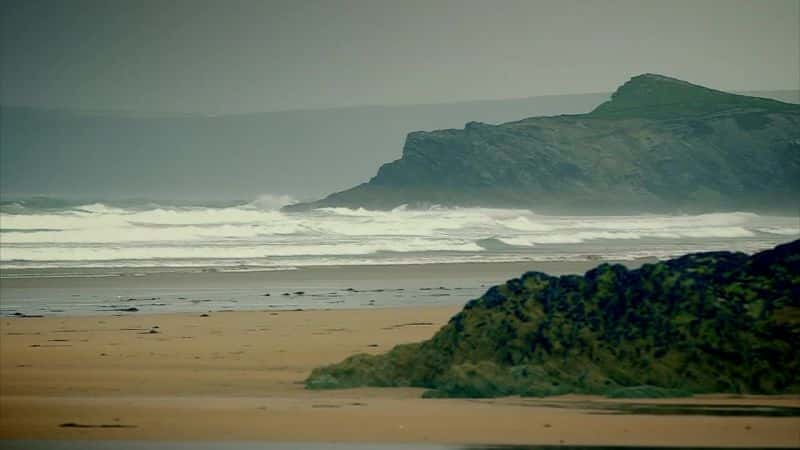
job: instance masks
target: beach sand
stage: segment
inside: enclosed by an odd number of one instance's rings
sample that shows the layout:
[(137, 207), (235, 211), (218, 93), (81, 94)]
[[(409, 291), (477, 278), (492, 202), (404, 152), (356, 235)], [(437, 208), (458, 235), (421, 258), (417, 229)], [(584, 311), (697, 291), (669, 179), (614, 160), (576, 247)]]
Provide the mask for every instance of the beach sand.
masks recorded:
[[(266, 311), (212, 313), (207, 318), (197, 314), (176, 314), (27, 318), (3, 318), (0, 322), (0, 439), (231, 440), (323, 442), (432, 442), (439, 443), (708, 446), (800, 446), (800, 417), (722, 417), (718, 416), (597, 414), (592, 405), (619, 401), (580, 396), (539, 399), (421, 399), (421, 389), (365, 389), (317, 391), (304, 390), (303, 381), (313, 367), (335, 362), (357, 352), (380, 353), (396, 344), (427, 339), (460, 308), (455, 306), (434, 307), (282, 312)], [(700, 404), (800, 406), (800, 397), (754, 397), (703, 396), (687, 399), (650, 401)], [(93, 427), (62, 427), (65, 422)]]

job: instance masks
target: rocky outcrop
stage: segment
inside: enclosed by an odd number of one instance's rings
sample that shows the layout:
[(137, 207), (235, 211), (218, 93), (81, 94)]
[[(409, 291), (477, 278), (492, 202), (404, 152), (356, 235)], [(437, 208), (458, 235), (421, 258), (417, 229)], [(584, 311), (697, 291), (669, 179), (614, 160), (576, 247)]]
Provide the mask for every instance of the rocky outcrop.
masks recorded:
[(751, 256), (740, 253), (718, 252), (693, 254), (631, 270), (619, 265), (601, 265), (582, 276), (572, 275), (556, 277), (533, 271), (488, 290), (481, 298), (471, 301), (431, 339), (422, 343), (401, 345), (382, 355), (355, 355), (340, 363), (314, 370), (306, 382), (308, 388), (339, 388), (361, 386), (412, 386), (429, 388), (428, 396), (481, 397), (511, 395), (536, 396), (575, 393), (618, 395), (687, 395), (700, 392), (761, 393), (800, 393), (800, 245), (800, 240)]

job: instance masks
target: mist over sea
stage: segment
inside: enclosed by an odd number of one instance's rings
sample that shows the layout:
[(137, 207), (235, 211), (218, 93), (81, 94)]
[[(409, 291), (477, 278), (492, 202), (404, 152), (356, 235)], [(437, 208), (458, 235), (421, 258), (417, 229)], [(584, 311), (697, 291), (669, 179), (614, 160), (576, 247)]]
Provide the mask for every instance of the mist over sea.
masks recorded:
[(280, 206), (291, 201), (288, 197), (264, 196), (254, 201), (202, 204), (174, 204), (144, 200), (119, 202), (83, 203), (54, 199), (29, 201), (4, 201), (0, 210), (0, 267), (4, 278), (20, 276), (20, 272), (57, 275), (61, 269), (102, 268), (111, 271), (127, 268), (232, 271), (286, 270), (304, 266), (414, 264), (474, 262), (628, 260), (639, 258), (665, 258), (696, 251), (731, 250), (752, 253), (799, 237), (798, 217), (765, 216), (747, 212), (731, 212), (694, 215), (575, 216), (548, 216), (522, 209), (440, 208), (413, 210), (401, 207), (391, 211), (369, 211), (360, 209), (328, 208), (299, 213), (280, 212)]

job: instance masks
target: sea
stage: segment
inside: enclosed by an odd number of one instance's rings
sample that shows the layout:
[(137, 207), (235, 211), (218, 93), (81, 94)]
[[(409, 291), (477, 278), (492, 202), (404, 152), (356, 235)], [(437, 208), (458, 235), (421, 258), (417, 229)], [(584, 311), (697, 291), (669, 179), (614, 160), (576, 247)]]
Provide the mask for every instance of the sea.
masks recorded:
[[(604, 261), (627, 262), (660, 260), (692, 252), (727, 250), (754, 253), (800, 237), (800, 221), (797, 216), (766, 215), (743, 211), (700, 214), (645, 214), (618, 216), (582, 216), (548, 215), (522, 209), (465, 208), (432, 207), (424, 210), (401, 207), (386, 211), (340, 208), (324, 208), (303, 212), (283, 212), (280, 207), (292, 201), (289, 197), (266, 195), (251, 201), (203, 203), (142, 200), (84, 202), (47, 198), (1, 201), (0, 206), (0, 314), (15, 314), (120, 312), (131, 307), (146, 311), (199, 311), (223, 309), (353, 307), (460, 303), (481, 293), (487, 283), (512, 278), (518, 272), (492, 278), (468, 277), (377, 284), (357, 281), (321, 282), (310, 276), (294, 282), (289, 272), (325, 268), (386, 268), (407, 266), (428, 267), (434, 273), (442, 265), (469, 264), (488, 263), (581, 264), (586, 268)], [(167, 286), (153, 277), (167, 274), (208, 274), (205, 278), (178, 280)], [(252, 273), (249, 278), (226, 279), (228, 284), (215, 286), (211, 281), (221, 273)], [(143, 277), (154, 282), (127, 283), (131, 277)], [(83, 284), (70, 281), (59, 284), (52, 279), (83, 279)], [(22, 283), (25, 279), (51, 280), (34, 285)], [(259, 285), (260, 278), (274, 281)], [(113, 279), (94, 283), (88, 279)]]
[(799, 217), (768, 216), (747, 212), (731, 212), (694, 215), (552, 216), (521, 209), (453, 208), (408, 209), (403, 206), (390, 211), (338, 208), (325, 208), (304, 212), (281, 212), (281, 197), (270, 197), (249, 202), (209, 205), (158, 203), (144, 200), (136, 202), (71, 204), (66, 201), (4, 201), (0, 207), (0, 269), (3, 277), (21, 276), (21, 269), (51, 269), (34, 273), (58, 276), (58, 269), (98, 268), (119, 269), (189, 268), (228, 271), (258, 270), (290, 270), (305, 266), (336, 265), (420, 264), (471, 262), (524, 261), (627, 260), (644, 257), (667, 258), (690, 252), (724, 250), (755, 252), (800, 237)]

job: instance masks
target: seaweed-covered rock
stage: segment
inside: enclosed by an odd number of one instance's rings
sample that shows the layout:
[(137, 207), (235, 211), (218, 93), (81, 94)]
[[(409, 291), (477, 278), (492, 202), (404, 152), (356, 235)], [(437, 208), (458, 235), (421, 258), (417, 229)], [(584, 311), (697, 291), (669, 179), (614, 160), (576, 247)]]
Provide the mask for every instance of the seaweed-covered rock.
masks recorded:
[(533, 271), (488, 290), (485, 296), (470, 302), (429, 341), (398, 346), (385, 355), (355, 355), (338, 364), (315, 369), (307, 381), (308, 388), (333, 388), (363, 386), (415, 386), (429, 388), (428, 396), (488, 397), (508, 395), (542, 396), (572, 392), (627, 396), (687, 394), (693, 392), (765, 393), (800, 393), (800, 240), (751, 256), (741, 253), (717, 252), (692, 254), (628, 271), (624, 266), (603, 264), (581, 276), (571, 275), (555, 277)]

